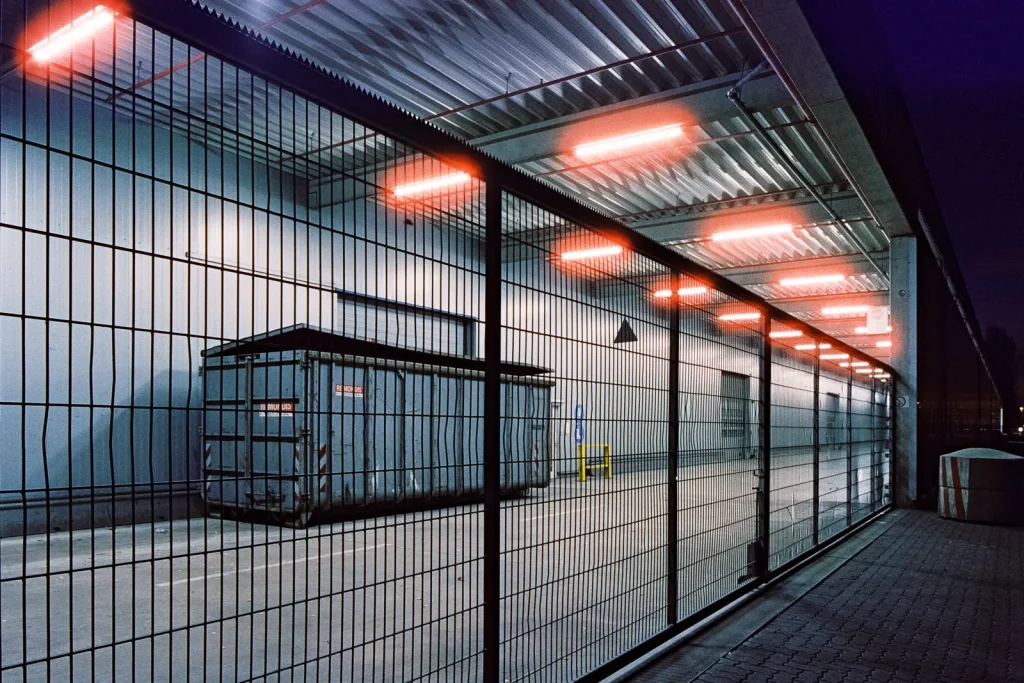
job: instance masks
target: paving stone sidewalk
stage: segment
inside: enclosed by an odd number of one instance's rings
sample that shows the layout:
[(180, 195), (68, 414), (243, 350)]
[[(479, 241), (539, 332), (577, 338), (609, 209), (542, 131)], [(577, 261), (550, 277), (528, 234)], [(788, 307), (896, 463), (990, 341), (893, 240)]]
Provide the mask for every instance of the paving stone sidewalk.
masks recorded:
[[(896, 511), (890, 529), (826, 579), (694, 680), (706, 683), (774, 681), (877, 682), (923, 682), (1024, 681), (1024, 528), (984, 526), (941, 520), (932, 512)], [(656, 667), (640, 679), (646, 682), (681, 680)]]

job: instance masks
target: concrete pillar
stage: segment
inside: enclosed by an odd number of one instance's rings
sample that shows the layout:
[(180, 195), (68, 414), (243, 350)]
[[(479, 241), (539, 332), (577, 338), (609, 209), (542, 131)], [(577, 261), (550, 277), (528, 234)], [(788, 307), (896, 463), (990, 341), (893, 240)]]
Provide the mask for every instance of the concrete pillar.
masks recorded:
[(895, 449), (893, 468), (893, 499), (899, 507), (913, 507), (918, 497), (917, 476), (917, 434), (918, 422), (917, 379), (918, 357), (918, 305), (917, 238), (913, 236), (897, 236), (892, 238), (890, 249), (890, 308), (893, 342), (890, 363), (899, 376), (895, 388)]

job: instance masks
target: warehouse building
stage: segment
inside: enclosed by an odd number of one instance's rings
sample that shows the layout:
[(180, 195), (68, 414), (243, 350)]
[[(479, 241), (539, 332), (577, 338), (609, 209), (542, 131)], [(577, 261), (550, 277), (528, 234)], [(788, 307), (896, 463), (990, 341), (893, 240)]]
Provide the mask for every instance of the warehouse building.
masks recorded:
[(822, 51), (814, 14), (788, 2), (770, 12), (757, 2), (647, 4), (527, 2), (506, 4), (235, 0), (138, 0), (119, 5), (2, 0), (3, 77), (0, 86), (0, 529), (3, 679), (36, 680), (135, 676), (140, 679), (595, 680), (889, 506), (934, 504), (938, 454), (998, 436), (1001, 409), (966, 295), (929, 187), (906, 180), (921, 176), (913, 139), (880, 149), (875, 84), (844, 82), (842, 54)]

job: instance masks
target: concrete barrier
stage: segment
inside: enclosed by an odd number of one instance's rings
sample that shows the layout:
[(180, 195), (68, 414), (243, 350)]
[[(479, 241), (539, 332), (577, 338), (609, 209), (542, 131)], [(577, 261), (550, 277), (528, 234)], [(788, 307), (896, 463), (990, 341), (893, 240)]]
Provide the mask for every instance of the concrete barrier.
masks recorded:
[(983, 448), (969, 448), (941, 456), (939, 472), (939, 515), (944, 518), (975, 522), (1011, 525), (1024, 525), (1024, 458), (993, 449)]

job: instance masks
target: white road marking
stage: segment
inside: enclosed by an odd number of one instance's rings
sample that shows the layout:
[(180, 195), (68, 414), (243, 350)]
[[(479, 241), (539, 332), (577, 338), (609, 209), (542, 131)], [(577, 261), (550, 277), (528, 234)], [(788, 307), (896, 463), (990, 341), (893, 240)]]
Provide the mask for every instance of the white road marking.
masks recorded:
[(156, 583), (156, 587), (164, 588), (174, 585), (178, 585), (195, 581), (202, 581), (219, 578), (231, 574), (251, 573), (255, 571), (288, 565), (311, 560), (319, 560), (331, 557), (368, 551), (390, 546), (387, 542), (362, 548), (353, 548), (336, 551), (332, 553), (294, 558), (268, 564), (226, 570), (218, 572)]

